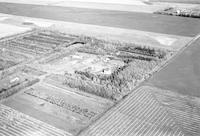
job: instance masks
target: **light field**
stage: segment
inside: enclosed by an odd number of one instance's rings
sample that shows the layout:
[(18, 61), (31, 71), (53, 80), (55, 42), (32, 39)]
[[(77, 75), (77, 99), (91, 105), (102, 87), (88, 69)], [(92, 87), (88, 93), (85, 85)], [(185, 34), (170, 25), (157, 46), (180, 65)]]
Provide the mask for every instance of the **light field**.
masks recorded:
[(22, 27), (20, 27), (12, 25), (0, 23), (0, 29), (1, 27), (0, 34), (0, 38), (1, 38), (13, 35), (22, 33), (30, 30), (30, 28)]

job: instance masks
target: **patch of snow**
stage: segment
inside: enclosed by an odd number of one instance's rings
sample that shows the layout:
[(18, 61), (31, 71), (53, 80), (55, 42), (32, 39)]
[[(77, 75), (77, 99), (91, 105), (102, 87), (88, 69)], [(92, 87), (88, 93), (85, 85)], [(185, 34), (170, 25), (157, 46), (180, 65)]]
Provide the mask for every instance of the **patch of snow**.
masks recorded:
[(2, 16), (1, 18), (0, 16), (0, 21), (3, 21), (11, 17), (6, 16)]
[(31, 29), (26, 27), (22, 27), (6, 24), (0, 23), (0, 29), (1, 27), (0, 32), (0, 37), (10, 36), (11, 35), (25, 32)]
[(45, 21), (37, 20), (27, 19), (23, 22), (26, 23), (32, 23), (40, 27), (49, 27), (53, 25), (53, 23)]
[(20, 79), (18, 77), (14, 77), (16, 78), (10, 80), (10, 83), (18, 82)]
[(158, 36), (153, 38), (155, 39), (155, 40), (159, 42), (159, 43), (163, 45), (170, 46), (176, 41), (178, 40), (174, 38), (171, 38), (162, 36)]

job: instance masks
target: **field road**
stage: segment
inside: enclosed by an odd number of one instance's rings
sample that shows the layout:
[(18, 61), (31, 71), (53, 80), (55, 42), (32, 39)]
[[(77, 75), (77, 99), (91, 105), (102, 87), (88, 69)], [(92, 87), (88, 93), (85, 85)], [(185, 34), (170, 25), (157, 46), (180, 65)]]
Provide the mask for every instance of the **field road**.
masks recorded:
[(64, 21), (80, 23), (87, 24), (99, 25), (104, 26), (109, 26), (130, 29), (134, 29), (153, 32), (169, 34), (185, 36), (190, 36), (192, 37), (198, 34), (200, 29), (200, 19), (195, 19), (179, 17), (159, 15), (144, 13), (133, 12), (117, 11), (94, 9), (67, 7), (47, 6), (41, 5), (21, 4), (7, 3), (0, 3), (0, 12), (3, 13), (15, 15), (32, 17)]

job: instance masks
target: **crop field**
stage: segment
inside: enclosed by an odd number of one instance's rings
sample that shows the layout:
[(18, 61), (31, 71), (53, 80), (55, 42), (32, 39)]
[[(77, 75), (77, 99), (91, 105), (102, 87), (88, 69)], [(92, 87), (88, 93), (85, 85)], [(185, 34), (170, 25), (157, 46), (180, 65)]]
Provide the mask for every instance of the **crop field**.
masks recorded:
[(2, 0), (0, 4), (0, 97), (0, 136), (200, 136), (200, 68), (200, 43), (199, 32), (200, 28), (199, 9), (200, 0), (134, 0), (142, 4), (130, 5), (112, 4), (112, 1), (107, 4), (88, 2), (66, 2), (73, 4), (68, 7), (64, 1), (45, 3), (41, 0), (35, 3), (10, 0), (6, 1)]
[(13, 49), (16, 51), (27, 54), (34, 55), (44, 55), (52, 52), (58, 48), (60, 46), (66, 44), (65, 46), (74, 41), (76, 37), (68, 35), (65, 35), (61, 33), (57, 32), (48, 31), (42, 30), (34, 30), (31, 32), (26, 33), (21, 36), (17, 36), (12, 38), (6, 39), (5, 39), (0, 43), (2, 48)]
[(135, 135), (148, 136), (158, 134), (156, 135), (167, 136), (171, 135), (180, 136), (185, 136), (183, 135), (191, 136), (198, 136), (200, 133), (199, 129), (200, 127), (200, 117), (199, 113), (200, 109), (199, 104), (199, 98), (194, 97), (190, 97), (174, 93), (169, 90), (161, 90), (163, 89), (147, 86), (143, 86), (135, 91), (127, 97), (124, 101), (120, 103), (115, 107), (106, 113), (101, 119), (96, 122), (91, 126), (84, 132), (83, 132), (81, 136), (89, 135), (91, 136), (95, 135), (108, 136), (108, 135), (121, 136), (121, 135), (126, 136)]
[[(64, 130), (72, 134), (77, 134), (80, 130), (88, 125), (92, 121), (104, 112), (110, 107), (114, 104), (111, 101), (99, 99), (95, 99), (91, 97), (86, 97), (79, 94), (72, 94), (68, 92), (58, 88), (46, 85), (47, 84), (38, 84), (40, 85), (35, 85), (33, 86), (16, 96), (3, 102), (3, 104), (37, 118), (38, 119), (43, 121), (56, 127)], [(33, 111), (37, 111), (37, 113), (36, 113)], [(27, 112), (28, 109), (29, 112)], [(23, 109), (22, 107), (23, 104)]]
[(22, 54), (19, 54), (12, 51), (6, 50), (5, 48), (1, 48), (0, 51), (0, 71), (2, 71), (14, 66), (24, 62), (28, 60), (28, 57)]
[[(12, 114), (6, 111), (20, 112), (20, 118), (15, 119), (15, 115), (9, 115), (22, 125), (27, 119), (22, 122), (21, 114), (25, 114), (36, 119), (30, 119), (27, 125), (26, 131), (32, 134), (31, 130), (35, 131), (40, 122), (44, 122), (41, 128), (36, 132), (46, 135), (62, 135), (65, 130), (66, 135), (77, 135), (98, 119), (119, 101), (129, 94), (132, 90), (142, 82), (147, 79), (165, 63), (176, 51), (170, 49), (138, 44), (131, 42), (108, 41), (103, 39), (98, 39), (94, 37), (89, 37), (85, 35), (75, 35), (63, 33), (55, 30), (41, 29), (35, 29), (26, 33), (5, 38), (0, 41), (0, 67), (2, 71), (0, 81), (0, 97), (3, 113), (0, 117), (4, 115), (4, 108), (6, 113)], [(15, 124), (10, 126), (13, 131), (5, 131), (0, 125), (0, 131), (6, 134), (11, 132), (15, 135), (22, 135), (26, 132), (19, 125), (19, 129)], [(5, 124), (9, 124), (10, 120), (6, 118)], [(48, 129), (45, 134), (43, 129)], [(32, 120), (37, 121), (31, 124)], [(54, 127), (59, 129), (52, 130)], [(15, 68), (9, 69), (15, 66)]]
[(125, 100), (109, 111), (101, 118), (85, 131), (81, 136), (90, 135), (90, 136), (94, 135), (109, 136), (107, 135), (119, 136), (123, 135), (124, 136), (131, 136), (135, 135), (148, 136), (158, 134), (156, 135), (165, 136), (173, 135), (177, 136), (181, 136), (185, 135), (181, 132), (181, 130), (174, 120), (174, 119), (170, 117), (169, 113), (168, 113), (151, 93), (148, 88), (142, 88), (144, 87), (134, 90), (134, 93), (131, 93)]
[(23, 135), (30, 136), (36, 135), (53, 136), (71, 136), (68, 133), (51, 126), (45, 123), (35, 119), (31, 117), (17, 111), (11, 108), (4, 105), (0, 105), (0, 134), (4, 136), (25, 136)]
[(187, 135), (190, 135), (195, 136), (200, 135), (200, 113), (199, 115), (200, 109), (200, 99), (196, 97), (192, 97), (184, 95), (181, 95), (177, 93), (172, 92), (168, 90), (164, 90), (152, 87), (152, 88), (147, 89), (151, 91), (157, 99), (163, 106), (173, 117), (179, 124)]

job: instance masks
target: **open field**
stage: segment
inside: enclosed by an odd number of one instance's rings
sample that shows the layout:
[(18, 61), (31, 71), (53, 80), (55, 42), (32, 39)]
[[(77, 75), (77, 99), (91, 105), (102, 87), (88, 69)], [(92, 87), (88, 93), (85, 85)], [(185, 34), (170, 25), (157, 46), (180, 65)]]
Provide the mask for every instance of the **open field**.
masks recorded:
[(126, 29), (110, 27), (92, 25), (82, 24), (72, 23), (68, 22), (56, 23), (55, 21), (55, 24), (48, 28), (51, 30), (57, 30), (62, 31), (67, 33), (71, 33), (75, 35), (84, 35), (89, 37), (93, 37), (107, 41), (112, 41), (121, 43), (125, 42), (132, 43), (140, 45), (145, 45), (150, 47), (161, 48), (172, 50), (178, 50), (183, 47), (191, 40), (191, 37), (180, 36), (174, 35), (160, 34), (162, 33), (147, 32), (135, 30)]
[(200, 135), (200, 129), (199, 131), (200, 125), (200, 113), (199, 115), (200, 109), (200, 99), (197, 97), (193, 97), (185, 95), (178, 94), (168, 90), (164, 90), (156, 88), (150, 88), (148, 89), (152, 91), (152, 93), (163, 107), (171, 114), (172, 118), (174, 118), (178, 125), (182, 128), (186, 135), (190, 135), (195, 136)]
[(53, 32), (49, 31), (45, 31), (39, 30), (40, 31), (34, 30), (31, 32), (25, 33), (25, 34), (19, 37), (15, 37), (7, 39), (4, 39), (1, 43), (1, 48), (6, 48), (10, 50), (12, 49), (16, 49), (14, 50), (20, 52), (27, 54), (34, 55), (32, 56), (43, 55), (48, 54), (54, 52), (56, 48), (57, 48), (65, 43), (69, 43), (75, 39), (75, 37), (65, 36), (60, 33)]
[(71, 136), (68, 133), (51, 126), (45, 123), (35, 119), (29, 116), (15, 110), (11, 108), (4, 105), (0, 105), (0, 134), (4, 136), (11, 136), (9, 135), (16, 136), (25, 136), (23, 135), (30, 136), (36, 135), (53, 136)]
[(106, 1), (108, 0), (64, 0), (66, 1), (60, 0), (28, 0), (30, 1), (24, 0), (17, 0), (19, 1), (13, 0), (0, 0), (0, 2), (11, 3), (16, 4), (14, 3), (25, 4), (39, 5), (52, 6), (62, 7), (69, 8), (67, 7), (81, 8), (94, 9), (107, 10), (120, 11), (137, 12), (148, 13), (152, 13), (161, 9), (163, 9), (171, 6), (176, 7), (193, 7), (198, 6), (198, 1), (188, 1), (182, 0), (184, 1), (179, 0), (175, 1), (171, 0), (164, 0), (164, 2), (157, 0), (127, 0), (129, 1), (124, 0), (122, 1), (112, 0)]
[(17, 110), (29, 115), (63, 130), (73, 134), (77, 134), (80, 130), (87, 126), (89, 123), (100, 115), (113, 105), (113, 103), (107, 100), (97, 100), (93, 98), (82, 96), (81, 95), (72, 93), (66, 90), (60, 89), (56, 87), (50, 86), (43, 84), (39, 84), (41, 85), (36, 85), (28, 89), (14, 97), (11, 98), (3, 102), (6, 105)]
[(178, 93), (187, 95), (192, 96), (200, 97), (200, 91), (199, 93), (200, 83), (199, 85), (200, 79), (199, 80), (200, 74), (200, 66), (199, 61), (200, 63), (199, 50), (200, 52), (199, 44), (200, 40), (199, 38), (191, 44), (183, 53), (176, 57), (177, 58), (173, 61), (160, 72), (155, 74), (147, 84), (149, 84), (162, 88), (171, 90)]
[[(144, 134), (144, 135), (156, 133), (162, 135), (172, 135), (179, 136), (183, 135), (182, 129), (151, 94), (154, 91), (145, 88), (134, 90), (137, 87), (144, 81), (148, 79), (156, 72), (183, 47), (193, 38), (189, 37), (162, 34), (151, 32), (146, 32), (135, 30), (130, 30), (118, 28), (79, 24), (66, 22), (52, 21), (47, 20), (26, 18), (21, 17), (3, 16), (0, 20), (0, 22), (9, 23), (19, 26), (25, 26), (34, 29), (26, 33), (5, 38), (0, 41), (1, 49), (1, 58), (6, 60), (4, 63), (2, 60), (2, 67), (9, 68), (9, 72), (4, 72), (0, 81), (3, 85), (1, 90), (5, 92), (14, 86), (18, 85), (22, 82), (28, 82), (30, 76), (33, 81), (38, 81), (21, 88), (16, 88), (16, 95), (9, 94), (9, 97), (1, 101), (1, 104), (38, 120), (45, 123), (41, 126), (46, 128), (50, 126), (58, 128), (53, 131), (49, 130), (47, 131), (53, 135), (65, 131), (66, 135), (79, 135), (83, 130), (83, 133), (90, 131), (94, 125), (95, 130), (85, 134), (89, 136), (95, 132), (98, 136), (99, 132), (103, 135), (121, 135)], [(7, 60), (15, 62), (18, 67), (12, 69), (13, 65), (7, 65)], [(21, 135), (25, 131), (15, 128), (15, 125), (12, 130)], [(95, 123), (101, 122), (102, 116), (109, 124), (99, 123), (100, 127)], [(130, 128), (133, 124), (141, 126), (140, 128), (135, 127)], [(19, 73), (22, 77), (16, 77), (14, 73)], [(123, 101), (125, 103), (122, 108), (118, 108)], [(28, 62), (24, 56), (31, 56)], [(4, 124), (9, 124), (10, 120), (6, 120)], [(113, 117), (106, 116), (112, 112)], [(155, 97), (163, 97), (162, 93)], [(28, 132), (33, 129), (26, 127)], [(113, 124), (118, 130), (113, 130)], [(192, 128), (196, 133), (196, 128)], [(49, 28), (40, 28), (40, 26), (45, 27)], [(3, 94), (4, 98), (8, 96)], [(9, 133), (4, 130), (3, 133)], [(196, 119), (192, 122), (196, 123)], [(185, 128), (189, 124), (185, 124)]]
[(106, 136), (110, 135), (121, 136), (140, 135), (144, 136), (155, 135), (155, 134), (165, 136), (171, 135), (176, 136), (183, 136), (185, 135), (196, 136), (200, 134), (199, 128), (200, 128), (199, 102), (199, 98), (192, 97), (188, 97), (183, 95), (177, 94), (170, 91), (148, 86), (144, 86), (136, 90), (116, 106), (109, 111), (100, 119), (91, 126), (80, 135), (83, 136)]
[(200, 25), (200, 20), (198, 19), (179, 18), (171, 16), (156, 15), (152, 14), (145, 13), (129, 12), (117, 11), (101, 10), (93, 9), (75, 8), (71, 7), (65, 8), (67, 7), (47, 6), (36, 5), (24, 4), (2, 3), (0, 3), (1, 9), (0, 7), (0, 12), (2, 13), (23, 16), (41, 18), (46, 19), (50, 19), (60, 21), (77, 22), (75, 23), (89, 24), (105, 26), (109, 26), (129, 29), (133, 29), (152, 32), (169, 34), (173, 35), (188, 36), (192, 37), (199, 33)]
[(10, 36), (15, 34), (19, 34), (30, 30), (30, 28), (22, 27), (15, 26), (7, 24), (0, 23), (1, 30), (0, 31), (0, 38), (2, 38), (6, 36)]
[(94, 37), (108, 41), (130, 42), (132, 42), (136, 44), (146, 45), (154, 47), (171, 49), (172, 50), (178, 50), (183, 47), (192, 39), (192, 37), (188, 37), (175, 35), (164, 34), (152, 32), (142, 31), (130, 29), (118, 28), (106, 26), (102, 26), (86, 24), (75, 23), (69, 22), (59, 21), (44, 19), (32, 18), (19, 16), (15, 16), (6, 14), (0, 14), (0, 19), (2, 23), (7, 23), (12, 25), (16, 25), (22, 27), (42, 27), (47, 28), (53, 31), (59, 31), (67, 34), (80, 35), (92, 37)]
[(151, 92), (150, 92), (146, 89), (141, 88), (136, 90), (115, 107), (109, 111), (100, 119), (91, 126), (84, 132), (83, 132), (81, 136), (89, 135), (87, 136), (98, 135), (104, 136), (111, 135), (120, 136), (141, 135), (145, 136), (153, 134), (156, 134), (164, 136), (171, 135), (179, 136), (183, 136), (184, 135), (179, 127), (169, 115), (166, 111), (157, 101), (151, 94)]

